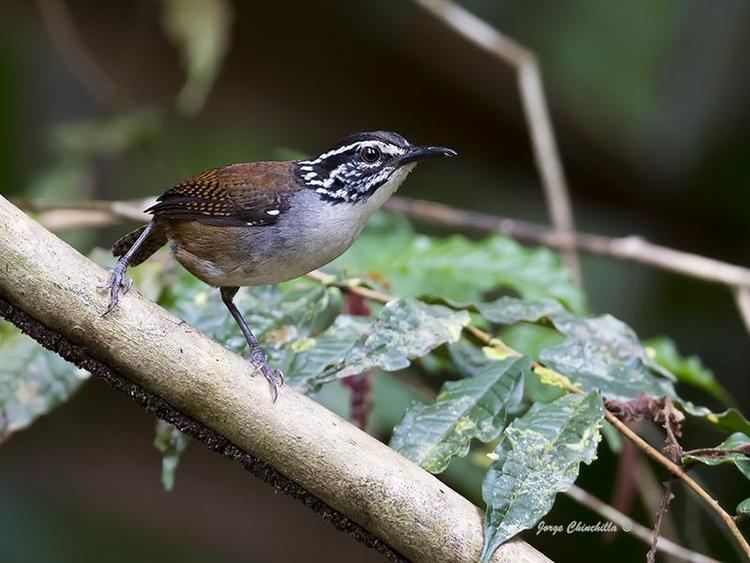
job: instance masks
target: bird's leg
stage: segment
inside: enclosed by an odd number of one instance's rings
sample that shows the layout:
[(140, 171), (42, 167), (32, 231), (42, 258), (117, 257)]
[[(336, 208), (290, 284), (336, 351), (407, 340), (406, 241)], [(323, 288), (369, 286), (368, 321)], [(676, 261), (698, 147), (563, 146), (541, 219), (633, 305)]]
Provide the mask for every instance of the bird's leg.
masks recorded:
[(221, 287), (220, 290), (222, 300), (239, 326), (247, 342), (249, 349), (248, 361), (263, 374), (271, 386), (272, 390), (273, 403), (277, 399), (279, 390), (285, 381), (282, 373), (279, 369), (274, 369), (269, 365), (265, 354), (255, 338), (241, 313), (233, 302), (233, 298), (239, 289), (238, 287)]
[(111, 270), (107, 283), (101, 287), (110, 289), (110, 301), (104, 315), (112, 311), (117, 305), (119, 301), (120, 292), (125, 293), (129, 290), (132, 284), (132, 280), (126, 277), (125, 273), (129, 265), (131, 259), (149, 236), (155, 227), (155, 221), (151, 221), (126, 253), (120, 257), (118, 261)]

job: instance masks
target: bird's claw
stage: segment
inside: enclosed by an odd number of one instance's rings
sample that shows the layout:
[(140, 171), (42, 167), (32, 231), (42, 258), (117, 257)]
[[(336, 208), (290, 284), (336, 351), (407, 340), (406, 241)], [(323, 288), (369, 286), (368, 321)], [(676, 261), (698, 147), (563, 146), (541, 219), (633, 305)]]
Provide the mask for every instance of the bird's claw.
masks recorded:
[(126, 294), (132, 286), (133, 280), (125, 275), (125, 269), (120, 267), (119, 264), (109, 270), (109, 276), (106, 284), (98, 286), (101, 289), (110, 289), (110, 300), (106, 310), (102, 316), (104, 316), (111, 312), (118, 304), (120, 295)]
[(258, 350), (251, 353), (250, 362), (257, 370), (261, 372), (268, 382), (271, 388), (272, 400), (275, 403), (278, 397), (279, 392), (284, 383), (284, 377), (283, 372), (279, 369), (272, 368), (268, 363), (265, 353), (258, 347)]

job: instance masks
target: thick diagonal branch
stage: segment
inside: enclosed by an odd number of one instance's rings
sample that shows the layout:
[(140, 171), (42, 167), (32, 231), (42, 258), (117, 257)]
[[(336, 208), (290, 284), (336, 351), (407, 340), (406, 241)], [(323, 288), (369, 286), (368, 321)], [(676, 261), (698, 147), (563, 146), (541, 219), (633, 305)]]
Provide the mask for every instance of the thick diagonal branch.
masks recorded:
[[(396, 552), (415, 561), (445, 562), (476, 561), (482, 545), (482, 513), (477, 507), (432, 476), (381, 443), (313, 401), (291, 389), (283, 388), (277, 403), (272, 405), (266, 381), (254, 375), (247, 362), (133, 291), (126, 295), (115, 312), (102, 318), (107, 302), (106, 293), (96, 288), (108, 278), (106, 272), (22, 213), (0, 196), (0, 297), (105, 367), (133, 384), (131, 395), (139, 389), (205, 428), (240, 452), (261, 460), (324, 504), (382, 540)], [(545, 557), (518, 539), (501, 547), (492, 561), (547, 561)]]

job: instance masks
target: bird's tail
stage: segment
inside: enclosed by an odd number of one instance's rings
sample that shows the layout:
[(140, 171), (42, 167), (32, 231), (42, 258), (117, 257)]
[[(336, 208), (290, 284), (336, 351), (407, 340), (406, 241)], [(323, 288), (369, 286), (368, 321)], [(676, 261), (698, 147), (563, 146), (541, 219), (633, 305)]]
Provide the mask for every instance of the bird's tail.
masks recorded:
[[(129, 266), (135, 266), (143, 262), (159, 249), (167, 243), (167, 235), (165, 227), (157, 223), (146, 239), (141, 244), (129, 261)], [(127, 234), (115, 242), (112, 247), (112, 252), (114, 256), (119, 257), (123, 256), (131, 248), (146, 229), (147, 225), (139, 228)]]

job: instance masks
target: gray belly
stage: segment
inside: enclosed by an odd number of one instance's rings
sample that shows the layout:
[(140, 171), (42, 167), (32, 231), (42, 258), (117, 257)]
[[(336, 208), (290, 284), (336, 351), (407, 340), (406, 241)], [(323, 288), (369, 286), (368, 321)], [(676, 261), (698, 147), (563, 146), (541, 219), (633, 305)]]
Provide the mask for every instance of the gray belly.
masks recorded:
[[(172, 240), (172, 247), (176, 258), (194, 275), (205, 282), (215, 286), (246, 286), (278, 283), (299, 277), (332, 261), (351, 246), (372, 212), (366, 202), (358, 205), (335, 206), (322, 202), (316, 194), (306, 191), (305, 198), (311, 196), (310, 202), (303, 199), (282, 217), (275, 225), (237, 228), (222, 228), (221, 239), (226, 242), (218, 253), (215, 248), (204, 252), (203, 246)], [(315, 211), (311, 212), (307, 203), (312, 203)]]

